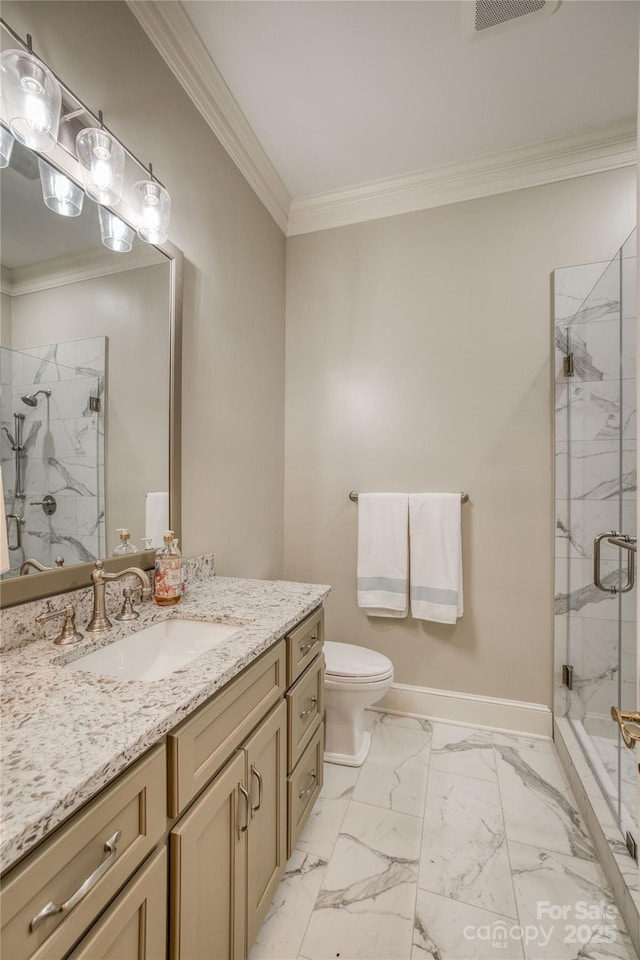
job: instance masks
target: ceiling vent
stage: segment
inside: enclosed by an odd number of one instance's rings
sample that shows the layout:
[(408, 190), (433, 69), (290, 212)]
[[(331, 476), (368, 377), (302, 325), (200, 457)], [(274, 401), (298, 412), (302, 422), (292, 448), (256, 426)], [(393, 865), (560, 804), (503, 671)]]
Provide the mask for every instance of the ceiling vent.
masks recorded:
[(519, 24), (523, 25), (533, 20), (553, 14), (560, 6), (562, 0), (464, 0), (462, 5), (466, 33), (476, 37), (495, 33)]

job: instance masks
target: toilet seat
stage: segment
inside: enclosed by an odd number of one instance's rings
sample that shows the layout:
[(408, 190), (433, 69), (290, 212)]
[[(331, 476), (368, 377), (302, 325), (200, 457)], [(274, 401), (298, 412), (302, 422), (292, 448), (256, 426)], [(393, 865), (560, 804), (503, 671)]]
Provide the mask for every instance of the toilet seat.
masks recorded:
[(366, 684), (387, 680), (393, 676), (393, 665), (387, 657), (375, 651), (352, 644), (326, 641), (324, 645), (324, 651), (326, 663), (325, 676), (334, 683), (357, 684)]

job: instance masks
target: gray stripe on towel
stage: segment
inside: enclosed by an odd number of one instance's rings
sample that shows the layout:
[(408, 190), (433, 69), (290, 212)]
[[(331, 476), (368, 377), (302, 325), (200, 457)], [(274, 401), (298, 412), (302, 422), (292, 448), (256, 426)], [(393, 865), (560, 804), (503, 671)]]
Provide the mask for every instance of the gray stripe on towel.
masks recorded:
[(357, 587), (358, 591), (383, 591), (395, 593), (405, 593), (407, 588), (407, 581), (404, 579), (398, 579), (383, 577), (363, 577), (357, 579)]
[(440, 588), (433, 588), (421, 586), (412, 586), (410, 589), (410, 597), (412, 601), (421, 601), (446, 605), (457, 606), (458, 600), (458, 591)]

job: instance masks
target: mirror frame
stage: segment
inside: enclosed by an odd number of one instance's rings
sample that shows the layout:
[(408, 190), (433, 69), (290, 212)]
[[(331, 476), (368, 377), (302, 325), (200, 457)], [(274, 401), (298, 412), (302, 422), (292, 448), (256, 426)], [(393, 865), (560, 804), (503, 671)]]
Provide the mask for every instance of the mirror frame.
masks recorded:
[[(156, 248), (170, 260), (170, 360), (168, 473), (169, 495), (169, 523), (177, 538), (181, 538), (181, 411), (182, 389), (182, 321), (183, 270), (184, 260), (182, 251), (170, 242)], [(91, 574), (96, 562), (88, 562), (39, 573), (32, 573), (0, 581), (0, 609), (91, 586)], [(148, 570), (154, 566), (155, 549), (131, 554), (124, 558), (103, 558), (105, 569), (111, 572), (119, 572), (132, 564)]]

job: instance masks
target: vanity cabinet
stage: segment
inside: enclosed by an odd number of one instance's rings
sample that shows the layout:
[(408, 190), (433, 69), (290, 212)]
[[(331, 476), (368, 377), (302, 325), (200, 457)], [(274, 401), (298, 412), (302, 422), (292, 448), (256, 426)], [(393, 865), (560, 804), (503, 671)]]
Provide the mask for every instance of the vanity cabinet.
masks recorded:
[(310, 814), (323, 784), (324, 722), (324, 658), (322, 654), (324, 639), (324, 611), (320, 607), (286, 635), (287, 651), (287, 688), (286, 698), (288, 717), (287, 822), (287, 856), (291, 856), (298, 838)]
[(286, 863), (322, 785), (323, 726), (323, 615), (320, 607), (180, 723), (156, 746), (107, 787), (7, 874), (0, 897), (2, 914), (1, 955), (8, 960), (168, 960), (243, 960), (251, 948), (283, 874)]
[(286, 863), (286, 707), (281, 701), (234, 755), (170, 833), (171, 876), (170, 880), (171, 960), (240, 960), (245, 957), (271, 902)]
[(6, 960), (51, 960), (65, 956), (161, 839), (166, 829), (166, 758), (164, 744), (157, 746), (102, 792), (12, 872), (3, 885), (0, 901), (2, 918), (1, 953)]
[(167, 942), (167, 852), (163, 847), (154, 853), (128, 884), (70, 955), (68, 960), (157, 960), (166, 956)]

